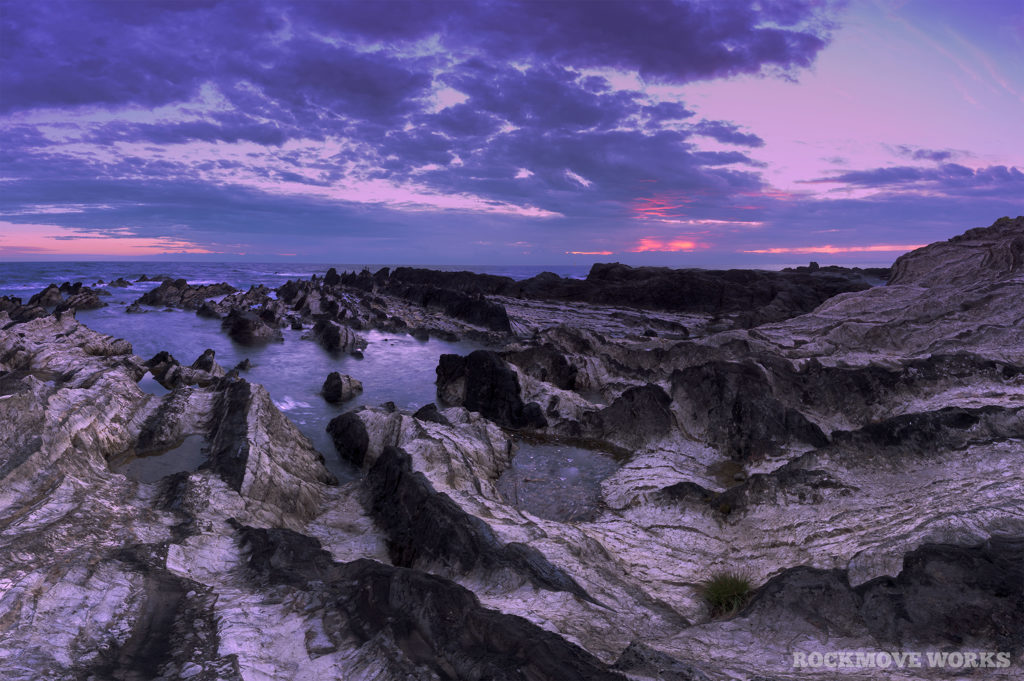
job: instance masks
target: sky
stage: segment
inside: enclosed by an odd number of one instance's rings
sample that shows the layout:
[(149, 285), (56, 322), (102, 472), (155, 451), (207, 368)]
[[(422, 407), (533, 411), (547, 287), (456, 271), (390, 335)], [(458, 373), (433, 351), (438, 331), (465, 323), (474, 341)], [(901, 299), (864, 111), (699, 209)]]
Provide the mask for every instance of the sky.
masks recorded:
[(583, 264), (613, 261), (686, 267), (770, 267), (801, 263), (885, 265), (903, 252), (1024, 211), (1024, 6), (1022, 0), (586, 0), (470, 1), (0, 0), (0, 260), (168, 259), (447, 264)]

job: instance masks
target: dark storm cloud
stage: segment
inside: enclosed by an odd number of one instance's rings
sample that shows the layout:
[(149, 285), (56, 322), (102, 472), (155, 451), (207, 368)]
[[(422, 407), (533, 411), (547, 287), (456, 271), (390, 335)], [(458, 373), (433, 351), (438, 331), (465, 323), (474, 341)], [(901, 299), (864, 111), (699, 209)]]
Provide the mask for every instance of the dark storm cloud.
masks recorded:
[(101, 144), (110, 144), (117, 141), (136, 142), (150, 142), (156, 144), (172, 144), (190, 141), (223, 141), (227, 142), (250, 141), (263, 145), (280, 146), (287, 137), (285, 130), (277, 124), (260, 123), (246, 116), (238, 114), (213, 116), (213, 120), (197, 120), (157, 125), (153, 124), (133, 124), (118, 122), (105, 125), (88, 135), (85, 140)]
[(645, 77), (677, 82), (760, 71), (766, 65), (788, 68), (809, 65), (825, 44), (822, 3), (808, 0), (777, 2), (639, 2), (635, 1), (573, 2), (410, 2), (383, 0), (379, 2), (304, 3), (296, 6), (295, 14), (316, 25), (368, 41), (395, 42), (422, 38), (440, 32), (453, 49), (479, 48), (499, 59), (535, 59), (578, 67), (608, 67), (638, 72)]
[[(828, 40), (830, 4), (814, 0), (769, 1), (437, 2), (319, 2), (183, 1), (0, 0), (0, 112), (10, 115), (0, 150), (11, 211), (59, 201), (109, 206), (94, 214), (64, 214), (52, 220), (96, 229), (130, 227), (142, 234), (185, 228), (317, 235), (331, 232), (334, 217), (344, 225), (376, 225), (375, 210), (388, 225), (400, 224), (388, 206), (328, 201), (319, 195), (253, 198), (281, 183), (312, 189), (375, 180), (434, 192), (554, 212), (568, 218), (629, 217), (637, 199), (686, 194), (703, 210), (730, 209), (736, 195), (764, 187), (755, 162), (741, 151), (703, 152), (695, 135), (750, 148), (764, 142), (726, 121), (687, 122), (695, 114), (684, 105), (613, 87), (609, 71), (628, 72), (651, 82), (682, 83), (743, 73), (788, 72), (809, 65)], [(38, 127), (13, 120), (44, 119), (56, 109), (60, 123)], [(444, 87), (456, 91), (455, 99), (439, 102), (435, 98)], [(221, 151), (236, 142), (244, 149)], [(308, 218), (288, 222), (289, 213)]]

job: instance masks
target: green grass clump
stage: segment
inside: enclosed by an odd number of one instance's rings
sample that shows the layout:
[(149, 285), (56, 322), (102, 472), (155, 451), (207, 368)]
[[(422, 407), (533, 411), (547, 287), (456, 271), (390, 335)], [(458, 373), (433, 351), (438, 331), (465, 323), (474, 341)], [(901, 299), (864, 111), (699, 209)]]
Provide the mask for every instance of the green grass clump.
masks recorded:
[(746, 604), (750, 597), (752, 588), (749, 579), (742, 574), (732, 571), (724, 571), (716, 574), (701, 584), (701, 593), (711, 609), (712, 615), (716, 616), (731, 615), (737, 612)]

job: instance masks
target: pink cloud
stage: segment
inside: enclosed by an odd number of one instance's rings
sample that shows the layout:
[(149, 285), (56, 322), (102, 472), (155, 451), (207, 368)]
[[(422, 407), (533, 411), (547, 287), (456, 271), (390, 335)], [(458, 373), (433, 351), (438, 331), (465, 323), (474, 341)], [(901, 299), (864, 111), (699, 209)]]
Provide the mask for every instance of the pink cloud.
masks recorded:
[(764, 249), (744, 250), (743, 253), (767, 254), (811, 254), (816, 253), (831, 254), (861, 252), (905, 252), (924, 247), (927, 244), (897, 245), (879, 244), (875, 245), (841, 247), (832, 245), (797, 247), (780, 247)]
[(706, 244), (690, 240), (676, 239), (669, 239), (665, 240), (652, 237), (643, 237), (630, 249), (630, 252), (687, 252), (709, 247)]
[(611, 255), (615, 252), (611, 251), (566, 251), (565, 254), (576, 255)]
[(179, 253), (211, 253), (215, 252), (188, 240), (165, 237), (142, 237), (132, 236), (125, 230), (112, 230), (116, 236), (111, 236), (54, 225), (34, 224), (23, 224), (0, 221), (0, 256), (9, 256), (29, 254), (38, 255), (79, 255), (140, 256)]

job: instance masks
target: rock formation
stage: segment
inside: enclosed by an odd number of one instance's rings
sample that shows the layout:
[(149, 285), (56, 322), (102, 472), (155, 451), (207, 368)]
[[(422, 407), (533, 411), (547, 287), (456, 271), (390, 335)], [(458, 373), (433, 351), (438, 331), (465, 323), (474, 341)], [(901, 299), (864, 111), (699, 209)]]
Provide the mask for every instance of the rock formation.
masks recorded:
[(347, 375), (343, 375), (336, 372), (331, 372), (325, 380), (322, 388), (321, 393), (326, 401), (332, 403), (338, 403), (345, 402), (352, 399), (363, 390), (362, 382)]
[[(165, 351), (144, 362), (124, 340), (103, 336), (45, 304), (86, 291), (52, 286), (28, 304), (0, 297), (0, 648), (5, 678), (195, 679), (629, 679), (633, 681), (832, 678), (820, 669), (794, 666), (794, 660), (841, 651), (934, 653), (1009, 667), (827, 670), (846, 679), (1019, 678), (1024, 662), (1024, 359), (1024, 217), (908, 253), (895, 263), (888, 285), (864, 288), (868, 273), (807, 267), (781, 274), (683, 271), (597, 266), (585, 283), (546, 274), (524, 282), (480, 275), (407, 269), (338, 274), (228, 296), (209, 308), (226, 319), (250, 316), (274, 331), (292, 323), (315, 328), (310, 338), (339, 353), (359, 350), (359, 327), (450, 334), (494, 343), (486, 350), (440, 357), (437, 403), (410, 413), (388, 403), (341, 413), (327, 427), (338, 457), (351, 467), (342, 485), (327, 471), (323, 456), (275, 406), (266, 390), (220, 368), (211, 350), (185, 368)], [(510, 504), (497, 487), (525, 439), (600, 448), (616, 455), (595, 512), (571, 523), (539, 517)], [(203, 461), (149, 483), (117, 472), (171, 456), (189, 439), (202, 441)], [(737, 570), (752, 584), (736, 611), (719, 615), (705, 598), (707, 580)], [(156, 301), (198, 309), (207, 298), (170, 279)], [(136, 385), (148, 370), (173, 392), (151, 396)]]

